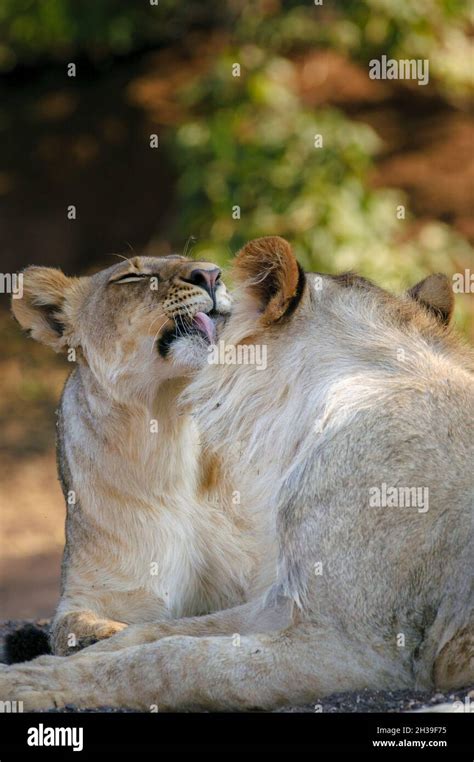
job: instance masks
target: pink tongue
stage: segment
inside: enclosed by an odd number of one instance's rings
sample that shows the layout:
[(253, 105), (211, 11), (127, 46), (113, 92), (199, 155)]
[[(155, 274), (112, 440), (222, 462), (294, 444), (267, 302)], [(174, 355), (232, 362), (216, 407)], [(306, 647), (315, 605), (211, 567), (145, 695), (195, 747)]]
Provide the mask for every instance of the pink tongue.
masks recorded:
[(196, 326), (203, 332), (208, 339), (211, 345), (215, 342), (215, 325), (212, 319), (206, 314), (202, 312), (198, 312), (194, 317), (193, 321)]

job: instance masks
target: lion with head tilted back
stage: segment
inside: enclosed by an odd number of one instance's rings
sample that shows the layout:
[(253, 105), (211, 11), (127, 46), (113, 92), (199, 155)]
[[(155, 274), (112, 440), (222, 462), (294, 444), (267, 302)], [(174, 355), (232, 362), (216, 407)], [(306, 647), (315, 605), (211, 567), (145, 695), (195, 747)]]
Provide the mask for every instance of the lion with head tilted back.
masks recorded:
[[(68, 277), (56, 268), (30, 267), (23, 272), (23, 297), (12, 301), (14, 316), (31, 337), (75, 361), (75, 366), (65, 385), (58, 411), (57, 434), (59, 475), (67, 507), (65, 552), (62, 567), (61, 597), (51, 628), (52, 652), (62, 657), (123, 630), (129, 623), (150, 622), (206, 613), (244, 601), (252, 570), (253, 533), (249, 533), (239, 505), (220, 499), (221, 479), (218, 459), (208, 459), (202, 450), (194, 418), (178, 410), (177, 399), (205, 357), (216, 328), (228, 315), (232, 305), (219, 269), (213, 262), (192, 260), (178, 254), (161, 257), (136, 256), (88, 276)], [(21, 642), (22, 630), (13, 639)]]

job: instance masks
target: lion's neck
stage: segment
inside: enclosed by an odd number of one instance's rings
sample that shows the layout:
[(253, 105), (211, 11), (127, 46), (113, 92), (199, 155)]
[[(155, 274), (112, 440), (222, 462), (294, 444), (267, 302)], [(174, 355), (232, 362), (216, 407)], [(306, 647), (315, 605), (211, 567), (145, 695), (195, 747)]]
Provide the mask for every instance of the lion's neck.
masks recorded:
[[(183, 491), (194, 480), (198, 467), (199, 449), (197, 432), (191, 415), (177, 413), (177, 399), (185, 384), (183, 380), (174, 380), (162, 383), (155, 396), (147, 400), (133, 400), (117, 403), (97, 381), (89, 369), (83, 366), (79, 371), (75, 398), (80, 404), (81, 429), (90, 447), (97, 455), (101, 466), (115, 468), (117, 481), (128, 480), (129, 484), (147, 484), (147, 490), (169, 495), (178, 490)], [(89, 430), (88, 423), (93, 423), (93, 432)]]

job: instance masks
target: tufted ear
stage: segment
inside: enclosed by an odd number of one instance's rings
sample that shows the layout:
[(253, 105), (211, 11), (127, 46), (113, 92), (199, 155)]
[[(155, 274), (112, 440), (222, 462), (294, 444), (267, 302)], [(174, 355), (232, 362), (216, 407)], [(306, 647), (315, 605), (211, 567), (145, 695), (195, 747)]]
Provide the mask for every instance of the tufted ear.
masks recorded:
[(12, 309), (14, 316), (24, 330), (28, 331), (34, 339), (51, 347), (58, 352), (65, 346), (65, 340), (63, 336), (65, 329), (65, 318), (62, 312), (68, 287), (72, 284), (72, 279), (64, 275), (60, 270), (51, 268), (32, 266), (27, 268), (20, 276), (23, 280), (23, 293), (21, 298), (12, 299)]
[(305, 286), (305, 274), (296, 259), (288, 242), (279, 236), (255, 239), (246, 244), (237, 255), (234, 266), (234, 274), (236, 281), (244, 286), (248, 294), (255, 300), (263, 323), (269, 325), (292, 313), (300, 301)]
[(453, 313), (454, 305), (454, 297), (451, 283), (447, 277), (443, 274), (438, 273), (429, 276), (414, 286), (407, 292), (409, 296), (418, 302), (437, 318), (440, 323), (446, 325), (449, 323)]

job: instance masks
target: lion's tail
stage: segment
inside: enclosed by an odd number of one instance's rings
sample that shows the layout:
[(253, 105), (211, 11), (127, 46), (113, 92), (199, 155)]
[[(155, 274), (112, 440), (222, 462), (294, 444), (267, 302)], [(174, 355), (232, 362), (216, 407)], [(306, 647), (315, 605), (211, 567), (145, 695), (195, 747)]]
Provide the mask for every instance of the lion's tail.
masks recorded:
[(0, 660), (7, 664), (12, 664), (20, 662), (29, 661), (39, 656), (46, 654), (50, 654), (51, 650), (48, 633), (45, 629), (33, 624), (25, 624), (6, 635)]

